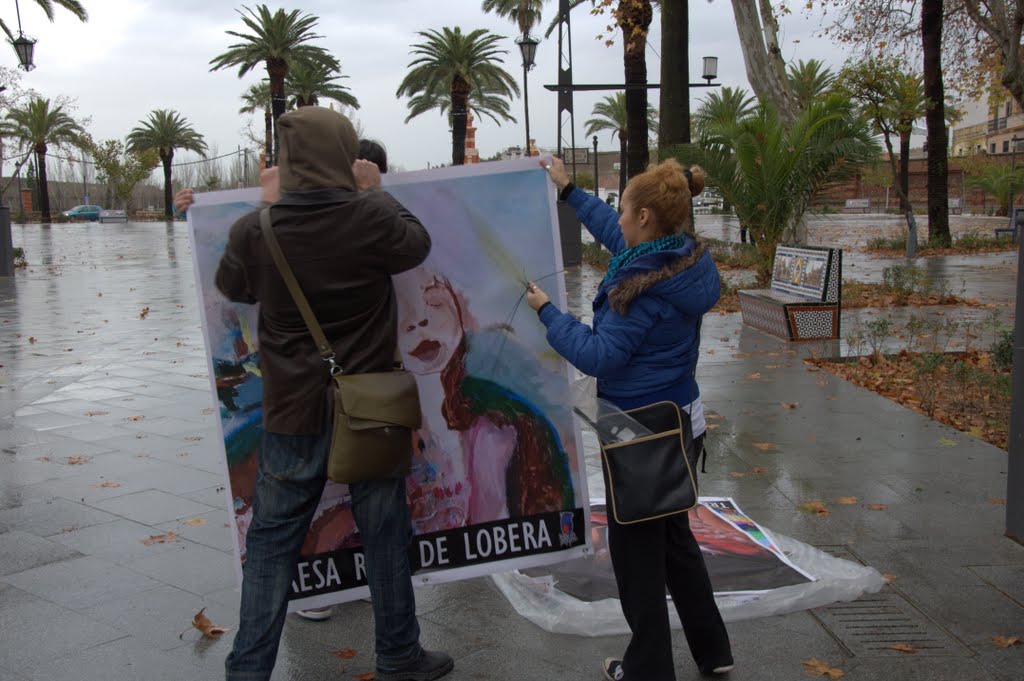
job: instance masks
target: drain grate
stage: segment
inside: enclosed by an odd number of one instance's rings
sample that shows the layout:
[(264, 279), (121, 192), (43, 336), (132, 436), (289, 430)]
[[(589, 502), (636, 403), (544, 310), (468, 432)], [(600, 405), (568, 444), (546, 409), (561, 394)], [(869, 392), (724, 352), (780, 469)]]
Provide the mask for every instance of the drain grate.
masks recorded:
[[(915, 649), (918, 656), (969, 656), (973, 653), (933, 621), (904, 596), (890, 586), (878, 593), (867, 595), (853, 602), (837, 603), (810, 611), (812, 615), (853, 657), (897, 657), (908, 655), (892, 647), (898, 644), (908, 644)], [(817, 547), (836, 557), (864, 564), (848, 547), (839, 545)]]

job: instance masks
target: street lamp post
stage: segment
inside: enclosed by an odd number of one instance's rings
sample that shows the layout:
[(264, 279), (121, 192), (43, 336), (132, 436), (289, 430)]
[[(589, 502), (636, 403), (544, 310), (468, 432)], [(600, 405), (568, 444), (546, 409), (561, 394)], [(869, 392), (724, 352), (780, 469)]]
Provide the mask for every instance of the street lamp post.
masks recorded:
[(595, 134), (592, 139), (594, 154), (594, 193), (595, 197), (599, 197), (599, 181), (598, 183), (599, 173), (598, 148), (598, 138)]
[(20, 14), (20, 8), (18, 4), (18, 0), (15, 0), (16, 10), (18, 22), (18, 37), (10, 40), (9, 41), (14, 48), (18, 57), (20, 68), (26, 71), (30, 71), (35, 68), (33, 60), (34, 46), (37, 41), (24, 35), (21, 25)]
[(523, 74), (524, 115), (526, 136), (525, 156), (531, 156), (531, 142), (529, 116), (528, 87), (528, 72), (534, 67), (536, 51), (538, 45), (540, 41), (526, 32), (515, 41), (519, 47), (522, 56)]
[(1015, 134), (1011, 139), (1011, 172), (1009, 186), (1009, 202), (1008, 211), (1010, 218), (1010, 228), (1016, 231), (1016, 219), (1014, 207), (1015, 200), (1014, 193), (1014, 189), (1015, 156), (1019, 142), (1024, 141), (1024, 137), (1017, 137)]
[[(1011, 404), (1008, 443), (1006, 535), (1024, 545), (1024, 233), (1014, 231), (1018, 241), (1018, 261), (1015, 322), (1013, 337), (1013, 359), (1011, 381)], [(1011, 190), (1011, 229), (1017, 230), (1016, 217), (1013, 210), (1013, 174), (1009, 185)], [(1017, 142), (1021, 139), (1014, 136), (1012, 140), (1011, 172), (1012, 174)]]

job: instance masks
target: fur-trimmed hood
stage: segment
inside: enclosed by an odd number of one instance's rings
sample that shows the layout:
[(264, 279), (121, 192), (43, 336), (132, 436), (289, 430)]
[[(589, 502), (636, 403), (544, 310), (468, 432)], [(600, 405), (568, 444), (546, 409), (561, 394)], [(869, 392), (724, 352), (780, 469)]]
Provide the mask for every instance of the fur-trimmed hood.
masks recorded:
[[(693, 285), (706, 277), (708, 267), (713, 268), (706, 245), (701, 239), (689, 237), (683, 248), (652, 253), (639, 257), (621, 270), (606, 284), (609, 305), (616, 312), (624, 315), (635, 300), (649, 291), (665, 299), (681, 311), (693, 315), (703, 314), (717, 302), (719, 291), (709, 291), (704, 287)], [(700, 262), (707, 255), (707, 262)]]

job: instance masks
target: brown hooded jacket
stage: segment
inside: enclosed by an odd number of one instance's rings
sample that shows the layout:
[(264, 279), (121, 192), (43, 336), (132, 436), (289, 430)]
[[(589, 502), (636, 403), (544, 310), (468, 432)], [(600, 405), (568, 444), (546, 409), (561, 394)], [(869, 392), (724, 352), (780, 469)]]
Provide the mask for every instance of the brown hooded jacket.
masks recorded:
[[(336, 354), (338, 362), (348, 374), (390, 370), (397, 342), (396, 296), (390, 276), (420, 265), (430, 252), (430, 237), (420, 221), (384, 191), (356, 192), (352, 166), (358, 152), (358, 139), (350, 122), (344, 116), (322, 107), (302, 107), (279, 118), (281, 199), (270, 208), (274, 231), (284, 254)], [(328, 403), (329, 374), (262, 238), (258, 211), (240, 218), (231, 228), (229, 241), (216, 274), (216, 285), (231, 301), (260, 303), (259, 334), (259, 360), (263, 381), (263, 415), (265, 431), (289, 434), (320, 434)]]

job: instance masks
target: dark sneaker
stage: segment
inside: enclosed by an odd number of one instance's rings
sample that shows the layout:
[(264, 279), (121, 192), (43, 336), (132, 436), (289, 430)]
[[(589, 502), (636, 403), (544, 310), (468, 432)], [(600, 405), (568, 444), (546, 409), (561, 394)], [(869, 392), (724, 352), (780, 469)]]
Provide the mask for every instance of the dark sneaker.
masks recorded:
[(622, 664), (622, 660), (614, 658), (608, 658), (604, 661), (603, 668), (604, 674), (606, 681), (624, 681), (625, 678)]
[(386, 672), (378, 670), (375, 676), (376, 681), (431, 681), (440, 678), (453, 670), (454, 662), (450, 656), (441, 652), (434, 652), (423, 650), (419, 658), (402, 669)]

